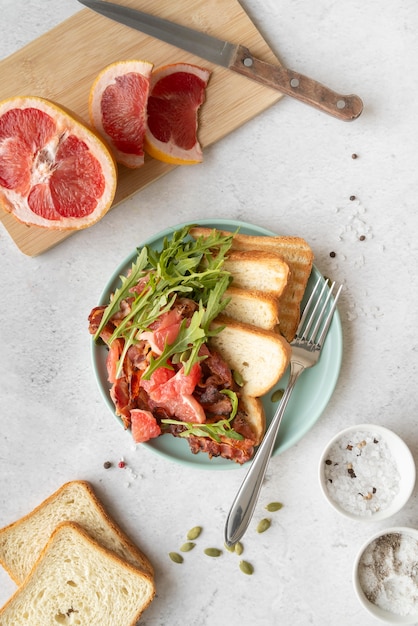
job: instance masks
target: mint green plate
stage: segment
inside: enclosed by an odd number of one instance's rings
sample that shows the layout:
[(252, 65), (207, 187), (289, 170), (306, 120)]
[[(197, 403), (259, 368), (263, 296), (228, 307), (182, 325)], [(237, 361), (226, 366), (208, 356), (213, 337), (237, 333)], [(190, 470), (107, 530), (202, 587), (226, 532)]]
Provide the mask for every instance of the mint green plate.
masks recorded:
[[(319, 363), (315, 367), (304, 372), (297, 383), (283, 418), (273, 454), (277, 455), (297, 443), (315, 424), (328, 404), (337, 382), (342, 360), (342, 333), (340, 317), (336, 311)], [(205, 453), (192, 454), (186, 440), (165, 434), (142, 445), (165, 458), (202, 469), (231, 469), (240, 467), (237, 463), (220, 458), (209, 459)], [(105, 346), (96, 345), (93, 340), (91, 346), (93, 367), (99, 390), (110, 412), (122, 426), (122, 421), (114, 414), (114, 407), (109, 394), (109, 384), (107, 380), (106, 363), (107, 350)], [(231, 220), (208, 220), (197, 221), (197, 225), (233, 231), (237, 229), (244, 234), (252, 235), (275, 236), (276, 233), (248, 223)], [(100, 304), (108, 302), (109, 296), (120, 283), (119, 276), (125, 274), (137, 255), (136, 249), (117, 268), (105, 287), (100, 298)], [(265, 409), (267, 424), (271, 421), (277, 405), (270, 400), (275, 389), (284, 389), (288, 380), (287, 372), (274, 389), (263, 397), (263, 404)], [(163, 231), (143, 242), (139, 246), (147, 245), (160, 248), (165, 237), (170, 237), (174, 230), (181, 228), (187, 224), (181, 224)], [(305, 295), (306, 300), (316, 281), (322, 275), (314, 265)], [(127, 437), (131, 436), (130, 431), (126, 432)]]

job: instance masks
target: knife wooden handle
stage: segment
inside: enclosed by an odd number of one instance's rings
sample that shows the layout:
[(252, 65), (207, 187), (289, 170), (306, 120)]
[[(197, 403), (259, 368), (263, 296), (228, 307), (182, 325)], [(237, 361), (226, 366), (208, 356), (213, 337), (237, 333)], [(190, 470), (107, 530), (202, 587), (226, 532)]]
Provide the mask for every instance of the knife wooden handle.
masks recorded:
[(358, 118), (363, 109), (362, 99), (355, 95), (341, 95), (314, 80), (299, 73), (279, 66), (264, 62), (254, 57), (245, 46), (238, 45), (233, 59), (229, 66), (230, 69), (272, 88), (312, 106), (341, 120), (350, 121)]

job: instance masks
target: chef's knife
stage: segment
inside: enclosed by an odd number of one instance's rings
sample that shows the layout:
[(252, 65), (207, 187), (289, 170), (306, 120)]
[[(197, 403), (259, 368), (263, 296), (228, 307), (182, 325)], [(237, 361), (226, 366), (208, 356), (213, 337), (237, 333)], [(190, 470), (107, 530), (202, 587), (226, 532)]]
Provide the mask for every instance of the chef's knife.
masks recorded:
[(82, 4), (107, 17), (207, 60), (212, 63), (222, 66), (301, 101), (342, 120), (348, 121), (356, 119), (362, 113), (363, 103), (357, 95), (340, 95), (314, 80), (294, 71), (259, 60), (243, 45), (237, 45), (218, 39), (207, 34), (125, 6), (102, 0), (78, 0)]

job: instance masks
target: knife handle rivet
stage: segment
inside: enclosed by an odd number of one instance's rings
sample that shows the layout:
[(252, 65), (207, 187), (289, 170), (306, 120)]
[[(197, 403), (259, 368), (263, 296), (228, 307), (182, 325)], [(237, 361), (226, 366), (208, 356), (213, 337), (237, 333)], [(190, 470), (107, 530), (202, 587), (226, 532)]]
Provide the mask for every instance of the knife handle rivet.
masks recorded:
[(342, 100), (338, 100), (336, 104), (337, 108), (340, 109), (340, 110), (345, 108), (346, 104), (346, 102), (345, 101), (341, 99)]
[(247, 67), (251, 67), (253, 64), (253, 59), (251, 57), (247, 57), (243, 59), (243, 64)]
[(292, 78), (290, 82), (290, 86), (293, 88), (295, 88), (299, 87), (299, 79), (297, 78)]

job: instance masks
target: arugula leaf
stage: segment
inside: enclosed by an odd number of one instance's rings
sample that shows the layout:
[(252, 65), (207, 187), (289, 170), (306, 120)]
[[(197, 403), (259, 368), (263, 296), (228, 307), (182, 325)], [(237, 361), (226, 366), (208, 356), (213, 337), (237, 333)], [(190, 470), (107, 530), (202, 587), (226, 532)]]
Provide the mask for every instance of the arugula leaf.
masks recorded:
[(162, 354), (155, 360), (151, 354), (150, 364), (141, 378), (149, 379), (153, 372), (160, 367), (166, 367), (170, 369), (168, 359), (175, 354), (181, 354), (186, 353), (191, 347), (190, 356), (184, 364), (185, 375), (189, 374), (192, 366), (199, 358), (197, 354), (201, 345), (206, 339), (206, 335), (204, 330), (201, 326), (201, 320), (205, 311), (201, 305), (198, 310), (193, 315), (189, 325), (186, 324), (187, 320), (183, 320), (176, 338), (172, 344), (166, 344)]
[(135, 262), (133, 262), (130, 270), (127, 276), (122, 275), (119, 277), (122, 283), (118, 290), (116, 289), (111, 299), (109, 304), (105, 310), (100, 324), (93, 339), (97, 340), (104, 327), (113, 315), (119, 310), (122, 300), (125, 299), (131, 290), (145, 274), (144, 270), (148, 262), (147, 248), (143, 248), (139, 254)]
[(229, 285), (229, 276), (221, 276), (214, 287), (210, 291), (206, 303), (206, 307), (202, 321), (202, 326), (203, 326), (208, 337), (215, 331), (210, 332), (210, 325), (215, 318), (222, 312), (229, 302), (231, 298), (226, 298), (222, 299), (222, 297)]
[(227, 389), (225, 389), (220, 392), (224, 394), (225, 395), (227, 395), (230, 399), (232, 406), (231, 414), (229, 419), (232, 421), (232, 419), (236, 416), (238, 409), (238, 397), (236, 393), (231, 390)]
[(222, 436), (236, 440), (243, 440), (244, 436), (233, 429), (231, 423), (237, 413), (238, 407), (238, 398), (235, 392), (226, 389), (220, 392), (229, 396), (232, 403), (232, 410), (229, 418), (222, 419), (216, 422), (203, 424), (183, 421), (168, 418), (160, 420), (163, 424), (172, 425), (178, 425), (184, 427), (183, 431), (179, 433), (179, 436), (185, 438), (192, 436), (207, 437), (220, 444)]
[[(195, 240), (188, 236), (191, 226), (186, 226), (173, 233), (171, 239), (165, 238), (160, 252), (146, 246), (138, 251), (138, 257), (133, 263), (127, 276), (120, 276), (121, 284), (115, 291), (103, 314), (101, 322), (95, 336), (96, 341), (107, 322), (121, 309), (122, 300), (129, 302), (130, 311), (118, 324), (108, 342), (109, 346), (117, 337), (122, 337), (126, 343), (118, 365), (117, 376), (123, 367), (123, 360), (130, 346), (138, 342), (139, 335), (146, 330), (165, 312), (170, 310), (177, 296), (190, 298), (199, 304), (199, 309), (194, 314), (188, 327), (185, 322), (181, 325), (178, 337), (172, 345), (166, 345), (162, 355), (156, 359), (151, 359), (151, 363), (146, 373), (147, 378), (161, 365), (166, 367), (169, 358), (178, 355), (184, 362), (185, 370), (188, 374), (194, 363), (200, 360), (198, 353), (201, 346), (213, 334), (221, 330), (210, 331), (210, 324), (225, 307), (228, 301), (223, 295), (231, 280), (230, 273), (222, 269), (224, 260), (232, 242), (232, 235), (224, 236), (214, 230), (206, 238), (202, 236)], [(137, 286), (141, 280), (141, 291)]]
[(215, 423), (207, 423), (199, 424), (172, 419), (166, 418), (168, 419), (162, 419), (162, 423), (167, 424), (180, 425), (185, 428), (178, 436), (185, 438), (192, 436), (207, 437), (219, 443), (221, 442), (221, 436), (236, 440), (242, 440), (244, 439), (243, 435), (234, 430), (230, 425), (230, 421), (226, 418)]

